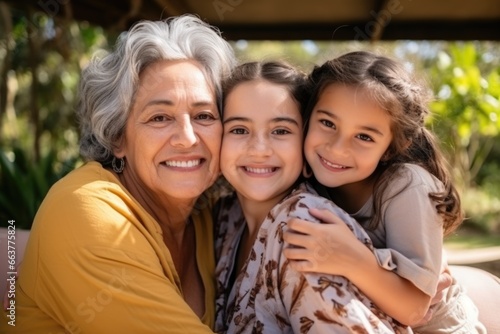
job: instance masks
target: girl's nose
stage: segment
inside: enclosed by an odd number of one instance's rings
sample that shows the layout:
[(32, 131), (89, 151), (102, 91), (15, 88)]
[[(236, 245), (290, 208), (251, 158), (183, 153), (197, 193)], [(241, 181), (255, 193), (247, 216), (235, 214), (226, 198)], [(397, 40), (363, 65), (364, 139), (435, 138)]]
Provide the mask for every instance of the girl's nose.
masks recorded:
[(349, 146), (349, 142), (348, 138), (344, 138), (343, 136), (337, 134), (331, 137), (327, 144), (327, 148), (333, 153), (340, 155), (346, 155), (350, 148)]
[(270, 140), (264, 135), (253, 135), (249, 143), (249, 151), (251, 155), (257, 156), (268, 156), (272, 154), (272, 146)]

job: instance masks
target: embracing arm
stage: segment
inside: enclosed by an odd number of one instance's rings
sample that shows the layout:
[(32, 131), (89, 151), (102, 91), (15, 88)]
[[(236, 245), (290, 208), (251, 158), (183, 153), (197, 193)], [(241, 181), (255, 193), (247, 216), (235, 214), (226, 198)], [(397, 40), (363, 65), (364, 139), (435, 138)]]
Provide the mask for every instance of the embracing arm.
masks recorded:
[[(356, 332), (362, 329), (379, 333), (406, 333), (408, 328), (398, 323), (382, 311), (358, 288), (343, 276), (312, 273), (302, 273), (294, 269), (284, 255), (284, 244), (281, 237), (291, 216), (316, 221), (308, 212), (309, 207), (329, 207), (326, 200), (310, 194), (295, 193), (270, 211), (261, 228), (262, 234), (258, 238), (260, 243), (264, 242), (264, 254), (258, 248), (253, 261), (247, 262), (246, 273), (239, 289), (241, 295), (249, 300), (248, 306), (255, 308), (256, 323), (270, 324), (265, 328), (279, 325), (283, 320), (289, 323), (295, 332), (324, 333), (339, 330)], [(243, 322), (243, 315), (235, 313), (232, 318), (239, 322)], [(240, 309), (248, 314), (247, 305), (239, 303)], [(254, 285), (247, 285), (245, 281), (246, 277), (254, 281)], [(367, 234), (360, 228), (361, 235)], [(256, 275), (256, 279), (251, 278)]]
[(413, 325), (419, 322), (425, 315), (429, 307), (431, 298), (409, 281), (393, 272), (385, 269), (380, 266), (373, 252), (360, 241), (356, 237), (343, 221), (330, 211), (324, 210), (311, 209), (310, 213), (317, 218), (331, 224), (316, 224), (293, 218), (288, 225), (291, 230), (284, 235), (285, 241), (302, 248), (289, 248), (285, 250), (285, 255), (289, 258), (296, 269), (301, 271), (318, 272), (344, 276), (352, 282), (386, 313), (404, 324)]

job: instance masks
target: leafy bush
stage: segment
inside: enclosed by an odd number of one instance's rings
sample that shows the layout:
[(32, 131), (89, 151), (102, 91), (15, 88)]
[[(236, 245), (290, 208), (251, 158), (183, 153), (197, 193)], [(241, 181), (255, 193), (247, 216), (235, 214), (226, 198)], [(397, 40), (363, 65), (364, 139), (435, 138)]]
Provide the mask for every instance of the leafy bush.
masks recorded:
[(16, 228), (25, 229), (30, 229), (34, 218), (38, 208), (51, 186), (75, 167), (77, 162), (77, 158), (72, 158), (62, 162), (58, 161), (56, 151), (52, 150), (40, 159), (39, 163), (33, 163), (29, 158), (27, 152), (15, 147), (12, 151), (6, 151), (0, 150), (0, 227), (6, 227), (9, 220), (16, 220)]
[(500, 198), (496, 197), (485, 191), (477, 188), (468, 188), (462, 195), (462, 200), (467, 219), (464, 222), (464, 227), (473, 227), (487, 233), (500, 233)]

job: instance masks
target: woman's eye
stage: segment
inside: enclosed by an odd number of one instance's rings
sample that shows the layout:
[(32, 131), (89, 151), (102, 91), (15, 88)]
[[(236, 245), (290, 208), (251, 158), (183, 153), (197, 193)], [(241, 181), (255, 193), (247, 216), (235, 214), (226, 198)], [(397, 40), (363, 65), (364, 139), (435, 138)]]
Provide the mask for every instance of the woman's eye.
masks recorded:
[(215, 120), (216, 118), (212, 113), (207, 113), (209, 112), (205, 113), (197, 114), (196, 119), (201, 120)]
[(163, 115), (158, 115), (154, 116), (150, 119), (154, 122), (162, 122), (167, 120), (167, 117)]
[(231, 130), (228, 132), (239, 135), (246, 134), (248, 133), (245, 129), (241, 128), (236, 128)]
[(362, 140), (365, 141), (373, 141), (373, 139), (369, 136), (365, 134), (359, 134), (357, 137)]
[(328, 120), (320, 120), (320, 122), (324, 125), (328, 127), (333, 128), (335, 127), (334, 123)]

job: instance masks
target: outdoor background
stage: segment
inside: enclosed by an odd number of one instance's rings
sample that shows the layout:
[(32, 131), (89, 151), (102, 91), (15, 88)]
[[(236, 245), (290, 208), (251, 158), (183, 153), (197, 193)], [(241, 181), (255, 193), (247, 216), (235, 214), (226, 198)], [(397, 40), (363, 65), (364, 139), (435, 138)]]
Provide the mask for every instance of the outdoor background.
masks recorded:
[[(78, 128), (74, 115), (79, 73), (93, 55), (100, 54), (112, 49), (117, 37), (96, 26), (74, 21), (55, 22), (51, 16), (14, 11), (0, 1), (0, 227), (6, 227), (8, 220), (16, 220), (16, 228), (29, 229), (39, 205), (52, 184), (82, 162), (78, 154)], [(457, 232), (446, 240), (448, 249), (457, 249), (500, 246), (500, 42), (482, 42), (407, 41), (383, 42), (372, 43), (368, 41), (332, 42), (306, 40), (285, 42), (240, 40), (231, 42), (241, 61), (267, 59), (284, 59), (306, 71), (326, 60), (352, 50), (372, 50), (401, 59), (413, 71), (427, 81), (434, 92), (435, 98), (431, 105), (432, 115), (427, 124), (438, 136), (461, 194), (467, 218)], [(477, 265), (500, 275), (500, 260)]]

